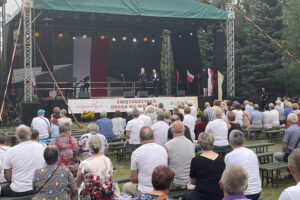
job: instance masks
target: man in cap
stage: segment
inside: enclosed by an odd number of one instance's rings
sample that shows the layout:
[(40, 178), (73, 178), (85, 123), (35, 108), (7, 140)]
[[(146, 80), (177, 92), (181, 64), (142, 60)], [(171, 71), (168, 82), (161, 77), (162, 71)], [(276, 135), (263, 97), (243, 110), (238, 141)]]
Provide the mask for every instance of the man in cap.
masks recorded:
[(45, 139), (49, 138), (50, 128), (50, 123), (48, 119), (44, 117), (45, 113), (45, 110), (43, 109), (39, 109), (37, 112), (37, 117), (33, 118), (31, 125), (31, 127), (39, 132), (39, 139)]

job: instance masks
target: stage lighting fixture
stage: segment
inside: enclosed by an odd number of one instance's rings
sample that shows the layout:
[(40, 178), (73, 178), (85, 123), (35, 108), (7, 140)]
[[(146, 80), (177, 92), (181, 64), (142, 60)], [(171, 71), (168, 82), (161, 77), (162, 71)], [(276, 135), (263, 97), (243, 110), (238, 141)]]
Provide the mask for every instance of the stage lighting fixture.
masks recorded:
[(59, 33), (58, 36), (58, 38), (63, 38), (64, 35), (61, 33)]
[(126, 35), (125, 37), (124, 35), (122, 38), (123, 41), (126, 41), (127, 39)]
[(83, 36), (82, 34), (82, 38), (85, 39), (87, 38), (87, 35), (84, 34)]
[(77, 38), (74, 37), (71, 39), (75, 40)]
[(144, 37), (144, 41), (147, 42), (148, 41), (148, 37)]
[(112, 41), (114, 41), (115, 43), (116, 39), (115, 36), (114, 38), (113, 36)]
[(103, 40), (105, 39), (105, 36), (102, 35), (101, 37), (100, 35), (100, 39)]
[(137, 39), (135, 38), (133, 38), (133, 42), (137, 42)]
[(152, 39), (152, 43), (155, 43), (155, 41), (156, 40)]
[(37, 32), (35, 32), (34, 35), (34, 37), (39, 37), (41, 35)]
[(193, 36), (193, 34), (194, 33), (190, 32), (190, 35)]
[(179, 35), (179, 38), (182, 38), (182, 35)]

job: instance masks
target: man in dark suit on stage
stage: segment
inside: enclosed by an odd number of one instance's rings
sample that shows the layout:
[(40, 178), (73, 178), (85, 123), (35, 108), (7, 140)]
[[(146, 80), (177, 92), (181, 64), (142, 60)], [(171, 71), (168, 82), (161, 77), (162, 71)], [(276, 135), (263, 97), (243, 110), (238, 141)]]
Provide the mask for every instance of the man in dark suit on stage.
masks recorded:
[(145, 90), (147, 81), (147, 75), (143, 66), (140, 70), (139, 77), (139, 81), (140, 91)]
[(157, 69), (153, 69), (152, 71), (151, 78), (152, 82), (153, 80), (153, 86), (154, 96), (158, 97), (159, 95), (159, 83), (160, 79), (159, 75), (156, 70)]

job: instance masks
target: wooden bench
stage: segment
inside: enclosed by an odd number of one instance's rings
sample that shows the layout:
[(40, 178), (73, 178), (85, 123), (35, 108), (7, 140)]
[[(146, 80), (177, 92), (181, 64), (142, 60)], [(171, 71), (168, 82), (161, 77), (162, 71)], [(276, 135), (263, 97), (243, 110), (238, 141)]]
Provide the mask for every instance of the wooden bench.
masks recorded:
[(284, 129), (276, 129), (272, 130), (268, 130), (263, 132), (265, 133), (269, 143), (270, 142), (281, 140), (282, 137), (284, 132)]
[(183, 196), (186, 192), (188, 190), (180, 190), (176, 191), (171, 191), (169, 194), (169, 196), (175, 199), (177, 199), (183, 197)]
[(129, 176), (125, 177), (121, 177), (113, 180), (113, 181), (119, 183), (117, 184), (121, 184), (126, 183), (131, 181)]
[(32, 199), (34, 195), (29, 195), (31, 196), (17, 197), (1, 197), (1, 200), (31, 200)]
[(264, 153), (260, 153), (256, 154), (260, 163), (261, 164), (265, 164), (272, 163), (273, 161), (273, 154), (275, 153), (271, 152), (266, 152)]
[(276, 145), (273, 143), (256, 143), (258, 144), (245, 145), (245, 147), (251, 149), (255, 149), (256, 151), (256, 153), (263, 153), (268, 152), (268, 147), (271, 146)]
[(275, 184), (278, 189), (278, 181), (280, 173), (280, 171), (284, 169), (288, 169), (288, 163), (284, 162), (278, 162), (280, 163), (275, 163), (261, 164), (259, 167), (261, 174), (262, 187), (263, 185), (264, 187), (264, 182), (266, 182), (266, 186), (268, 186), (269, 182), (270, 184), (271, 182), (272, 188)]

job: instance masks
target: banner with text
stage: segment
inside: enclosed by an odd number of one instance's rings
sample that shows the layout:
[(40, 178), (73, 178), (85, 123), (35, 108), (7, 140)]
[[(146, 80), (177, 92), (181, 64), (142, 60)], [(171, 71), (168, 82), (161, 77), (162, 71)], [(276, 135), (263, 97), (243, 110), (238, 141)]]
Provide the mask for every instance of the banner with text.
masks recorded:
[(148, 101), (152, 102), (152, 105), (158, 106), (159, 103), (163, 103), (166, 110), (171, 110), (175, 107), (180, 103), (184, 103), (185, 105), (189, 102), (192, 102), (195, 107), (198, 107), (198, 97), (158, 97), (154, 98), (115, 98), (93, 99), (71, 99), (67, 101), (71, 109), (75, 114), (82, 113), (85, 111), (93, 111), (97, 113), (104, 111), (107, 112), (114, 112), (117, 110), (124, 112), (129, 108), (133, 109), (134, 108), (142, 108), (146, 107)]

